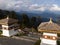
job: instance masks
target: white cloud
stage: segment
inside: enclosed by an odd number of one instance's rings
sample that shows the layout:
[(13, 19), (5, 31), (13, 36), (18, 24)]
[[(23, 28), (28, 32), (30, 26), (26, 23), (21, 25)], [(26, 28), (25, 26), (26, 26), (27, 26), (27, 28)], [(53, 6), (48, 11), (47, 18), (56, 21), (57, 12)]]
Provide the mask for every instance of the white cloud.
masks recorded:
[(54, 11), (52, 12), (59, 11), (60, 11), (60, 6), (56, 4), (53, 4), (48, 7), (45, 8), (49, 10), (50, 11)]
[(37, 3), (38, 4), (34, 4), (30, 1), (32, 0), (0, 0), (0, 9), (9, 10), (19, 11), (22, 10), (28, 10), (32, 11), (30, 10), (39, 11), (43, 11), (47, 10), (52, 11), (60, 11), (60, 7), (58, 5), (54, 4), (48, 6), (44, 5), (40, 5)]
[(26, 3), (28, 2), (24, 3), (24, 1), (20, 0), (5, 0), (7, 1), (3, 0), (0, 0), (0, 9), (6, 10), (10, 10), (19, 11), (23, 9), (24, 8), (25, 10), (28, 4)]
[(43, 11), (45, 10), (45, 6), (41, 6), (37, 4), (33, 4), (31, 5), (30, 5), (29, 9), (32, 10)]
[(60, 11), (60, 7), (58, 5), (54, 4), (48, 9), (51, 11)]
[(60, 11), (60, 7), (59, 6), (55, 4), (50, 5), (46, 6), (48, 5), (41, 5), (43, 6), (36, 4), (34, 4), (30, 6), (29, 9), (31, 10), (42, 11), (48, 10), (49, 11)]

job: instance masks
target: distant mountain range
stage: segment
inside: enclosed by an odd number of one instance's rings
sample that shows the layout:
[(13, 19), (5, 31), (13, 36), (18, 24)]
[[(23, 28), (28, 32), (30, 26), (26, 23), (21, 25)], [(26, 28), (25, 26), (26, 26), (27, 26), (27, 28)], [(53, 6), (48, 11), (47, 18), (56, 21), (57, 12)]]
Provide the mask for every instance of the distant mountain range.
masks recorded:
[(40, 11), (29, 11), (31, 12), (27, 11), (22, 11), (18, 12), (20, 14), (25, 13), (30, 17), (35, 16), (36, 17), (40, 16), (44, 18), (49, 18), (58, 19), (56, 18), (60, 17), (60, 13), (59, 12), (55, 12), (47, 11), (42, 12)]

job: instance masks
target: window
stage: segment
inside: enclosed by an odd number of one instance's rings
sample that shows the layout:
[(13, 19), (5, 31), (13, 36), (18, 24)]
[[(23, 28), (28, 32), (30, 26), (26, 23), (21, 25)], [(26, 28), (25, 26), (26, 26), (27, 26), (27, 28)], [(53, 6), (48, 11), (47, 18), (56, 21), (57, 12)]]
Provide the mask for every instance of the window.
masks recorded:
[(50, 36), (46, 37), (49, 39), (50, 39)]
[(6, 29), (5, 26), (4, 29)]
[(57, 37), (53, 36), (44, 35), (43, 38), (47, 39), (56, 40), (56, 38)]
[(8, 30), (8, 28), (4, 27), (3, 28), (3, 29)]
[(47, 38), (46, 34), (45, 36), (44, 34), (43, 38)]
[(50, 39), (50, 36), (45, 35), (44, 39), (45, 38)]
[(57, 38), (54, 36), (50, 36), (50, 39), (55, 40)]
[(54, 36), (53, 39), (56, 39)]
[(46, 38), (47, 38), (47, 36), (43, 36)]

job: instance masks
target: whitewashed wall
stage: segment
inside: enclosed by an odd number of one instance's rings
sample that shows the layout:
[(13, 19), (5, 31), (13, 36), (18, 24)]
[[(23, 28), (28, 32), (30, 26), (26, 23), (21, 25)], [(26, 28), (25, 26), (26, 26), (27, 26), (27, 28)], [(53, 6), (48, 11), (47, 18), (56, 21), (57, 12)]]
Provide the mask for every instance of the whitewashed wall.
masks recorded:
[[(53, 40), (49, 39), (41, 38), (41, 43), (43, 43), (53, 45), (57, 45), (56, 41), (58, 40)], [(57, 36), (57, 34), (49, 33), (43, 33), (43, 35), (54, 36), (58, 37)]]
[(17, 34), (18, 32), (18, 28), (17, 30), (11, 29), (13, 30), (8, 30), (8, 27), (9, 26), (2, 25), (2, 27), (6, 27), (7, 29), (7, 30), (6, 30), (2, 28), (2, 33), (3, 31), (2, 35), (4, 36), (8, 36), (9, 37)]

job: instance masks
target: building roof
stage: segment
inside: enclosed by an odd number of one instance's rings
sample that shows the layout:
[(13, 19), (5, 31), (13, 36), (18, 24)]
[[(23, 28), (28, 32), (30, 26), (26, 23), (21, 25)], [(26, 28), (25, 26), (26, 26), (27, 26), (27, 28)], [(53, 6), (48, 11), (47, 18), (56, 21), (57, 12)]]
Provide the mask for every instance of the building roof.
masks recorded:
[(5, 25), (11, 24), (17, 22), (18, 20), (12, 18), (6, 17), (8, 18), (2, 19), (0, 20), (0, 24)]
[(39, 25), (38, 30), (39, 31), (40, 30), (44, 30), (51, 31), (52, 30), (53, 31), (60, 30), (60, 28), (59, 24), (53, 22), (51, 18), (49, 22), (44, 22)]

